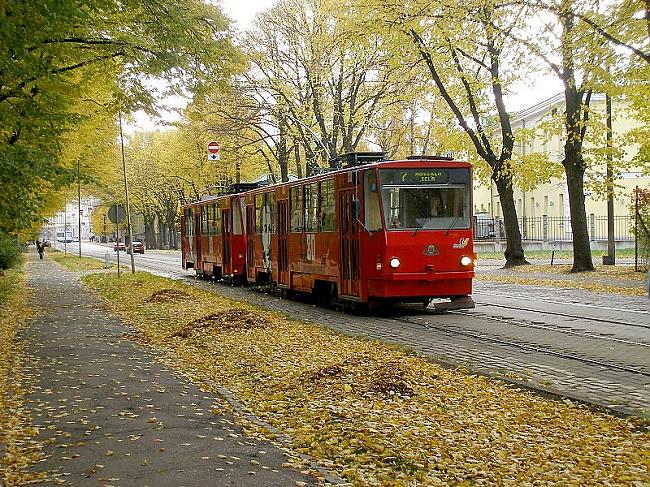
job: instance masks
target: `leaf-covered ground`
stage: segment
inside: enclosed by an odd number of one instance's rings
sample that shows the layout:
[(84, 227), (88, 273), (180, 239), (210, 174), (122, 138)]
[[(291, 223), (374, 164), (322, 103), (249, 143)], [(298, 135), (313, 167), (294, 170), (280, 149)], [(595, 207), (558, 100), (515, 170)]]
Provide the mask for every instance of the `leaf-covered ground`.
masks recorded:
[(361, 485), (646, 485), (648, 481), (648, 453), (650, 437), (646, 427), (634, 421), (612, 417), (568, 402), (551, 401), (485, 378), (443, 368), (393, 346), (337, 334), (325, 328), (301, 322), (166, 279), (140, 273), (124, 276), (117, 287), (115, 276), (100, 274), (84, 277), (86, 283), (101, 294), (110, 306), (136, 327), (135, 338), (145, 346), (153, 347), (196, 382), (227, 388), (249, 412), (291, 437), (293, 451), (307, 454), (351, 482)]
[(571, 265), (527, 265), (506, 269), (478, 269), (476, 273), (476, 279), (496, 282), (553, 287), (560, 287), (580, 289), (591, 291), (625, 295), (630, 296), (644, 296), (646, 292), (644, 286), (646, 276), (645, 272), (636, 272), (633, 265), (601, 266), (596, 266), (594, 271), (575, 273), (570, 273)]
[(20, 485), (43, 479), (45, 474), (27, 473), (26, 468), (41, 458), (41, 445), (36, 440), (39, 431), (31, 425), (31, 416), (29, 410), (24, 407), (24, 398), (28, 387), (27, 380), (23, 373), (24, 345), (17, 335), (32, 313), (25, 305), (27, 293), (25, 286), (23, 268), (19, 267), (6, 271), (0, 277), (0, 485)]
[(66, 254), (59, 251), (51, 251), (46, 254), (46, 258), (50, 258), (67, 269), (75, 271), (94, 270), (102, 269), (104, 265), (103, 262), (97, 259), (88, 257), (79, 257), (78, 255), (70, 253)]

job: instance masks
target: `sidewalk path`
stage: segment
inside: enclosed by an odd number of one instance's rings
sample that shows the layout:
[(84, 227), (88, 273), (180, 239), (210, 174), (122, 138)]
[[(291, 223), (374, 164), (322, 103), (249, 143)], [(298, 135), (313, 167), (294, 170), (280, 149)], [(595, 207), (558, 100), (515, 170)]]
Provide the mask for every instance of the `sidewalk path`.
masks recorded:
[(75, 273), (64, 270), (48, 259), (40, 261), (32, 257), (28, 265), (28, 284), (34, 292), (34, 304), (41, 308), (26, 334), (29, 353), (33, 358), (28, 371), (38, 385), (26, 404), (32, 411), (34, 425), (42, 429), (38, 440), (46, 442), (44, 449), (47, 458), (34, 468), (55, 471), (64, 485), (161, 486), (285, 486), (315, 484), (314, 478), (283, 466), (288, 457), (275, 446), (244, 435), (231, 416), (210, 411), (221, 399), (203, 392), (156, 361), (154, 356), (122, 337), (130, 331), (117, 317), (109, 315), (99, 300), (82, 287)]

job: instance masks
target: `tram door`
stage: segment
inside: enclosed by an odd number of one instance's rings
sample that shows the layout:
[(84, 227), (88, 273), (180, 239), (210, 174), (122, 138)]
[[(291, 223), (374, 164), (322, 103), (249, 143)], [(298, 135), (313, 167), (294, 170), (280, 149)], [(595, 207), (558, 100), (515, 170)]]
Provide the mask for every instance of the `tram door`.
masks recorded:
[(256, 281), (255, 268), (254, 240), (255, 238), (255, 205), (248, 205), (246, 208), (246, 262), (247, 276), (250, 281)]
[(339, 192), (339, 223), (341, 247), (340, 252), (341, 294), (349, 296), (360, 296), (359, 283), (359, 240), (357, 215), (358, 209), (358, 202), (356, 199), (354, 190), (347, 190)]
[(201, 240), (202, 240), (201, 229), (201, 213), (202, 207), (197, 207), (194, 214), (195, 226), (194, 238), (196, 243), (195, 247), (196, 251), (195, 264), (195, 269), (200, 270), (202, 275), (203, 269), (203, 260)]
[(231, 209), (223, 209), (222, 212), (221, 224), (222, 247), (222, 275), (232, 275), (231, 243), (232, 226), (231, 215)]
[(283, 285), (289, 285), (288, 258), (288, 250), (287, 237), (289, 228), (288, 207), (288, 200), (278, 200), (277, 205), (277, 214), (278, 252), (278, 284)]

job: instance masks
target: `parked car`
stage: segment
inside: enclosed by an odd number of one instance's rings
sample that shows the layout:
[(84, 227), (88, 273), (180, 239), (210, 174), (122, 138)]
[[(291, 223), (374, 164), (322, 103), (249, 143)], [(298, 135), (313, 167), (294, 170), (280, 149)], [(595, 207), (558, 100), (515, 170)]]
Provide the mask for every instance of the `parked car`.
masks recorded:
[(130, 245), (127, 251), (129, 253), (133, 252), (136, 253), (144, 254), (145, 250), (144, 244), (141, 242), (137, 241), (133, 241), (132, 245)]
[(121, 252), (122, 251), (126, 250), (126, 246), (123, 242), (119, 242), (114, 244), (114, 251), (118, 251), (118, 248)]

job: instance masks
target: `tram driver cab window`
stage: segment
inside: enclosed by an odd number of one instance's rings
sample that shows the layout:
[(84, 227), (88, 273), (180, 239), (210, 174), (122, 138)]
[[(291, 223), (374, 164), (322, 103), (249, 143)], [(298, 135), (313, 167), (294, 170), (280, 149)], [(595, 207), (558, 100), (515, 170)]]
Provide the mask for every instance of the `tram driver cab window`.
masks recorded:
[(376, 177), (376, 173), (373, 171), (366, 171), (364, 179), (365, 213), (365, 226), (368, 231), (378, 231), (382, 229), (381, 212), (380, 208), (378, 187)]

